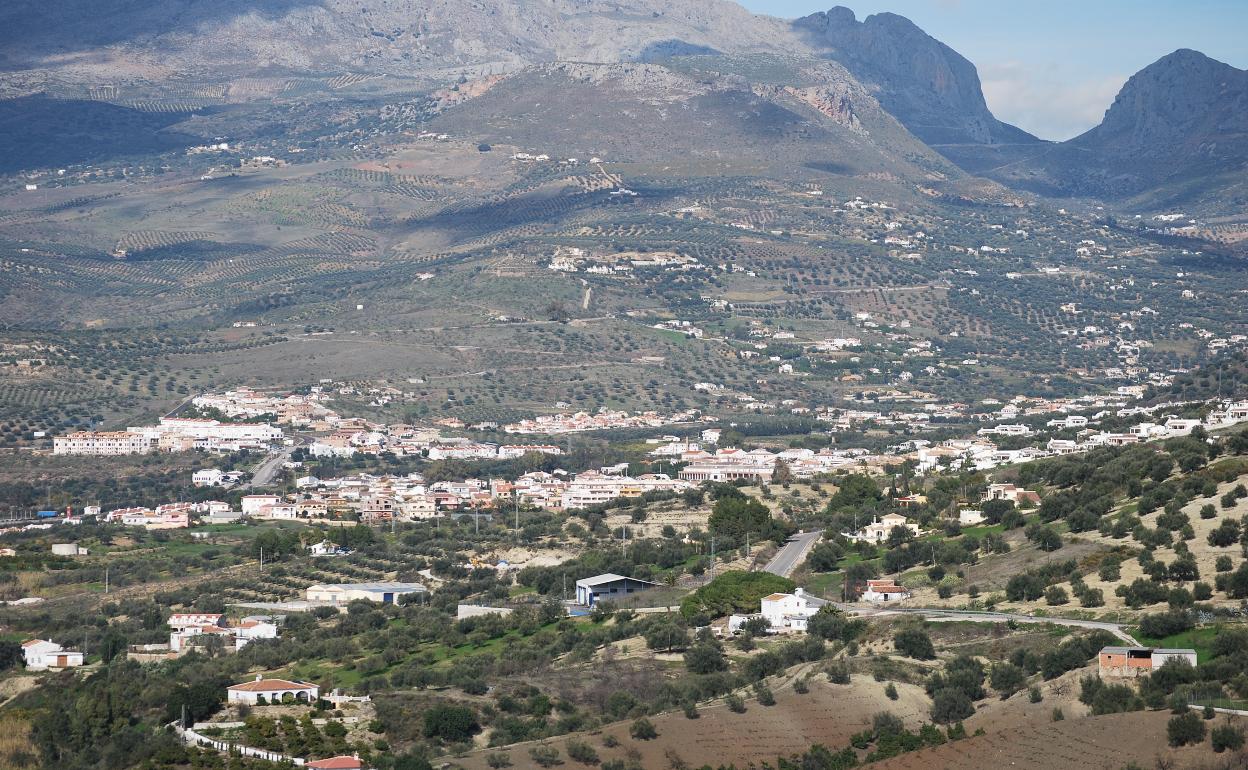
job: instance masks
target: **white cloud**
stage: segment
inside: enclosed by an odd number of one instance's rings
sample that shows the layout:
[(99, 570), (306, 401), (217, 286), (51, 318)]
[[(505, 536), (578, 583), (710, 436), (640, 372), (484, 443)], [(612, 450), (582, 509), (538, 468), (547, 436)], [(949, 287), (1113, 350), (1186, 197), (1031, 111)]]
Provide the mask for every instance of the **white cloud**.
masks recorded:
[(989, 107), (997, 118), (1020, 127), (1042, 138), (1060, 140), (1071, 138), (1098, 124), (1128, 77), (1121, 75), (1080, 77), (1066, 69), (1053, 66), (1038, 68), (1015, 61), (981, 64), (979, 68), (984, 95)]

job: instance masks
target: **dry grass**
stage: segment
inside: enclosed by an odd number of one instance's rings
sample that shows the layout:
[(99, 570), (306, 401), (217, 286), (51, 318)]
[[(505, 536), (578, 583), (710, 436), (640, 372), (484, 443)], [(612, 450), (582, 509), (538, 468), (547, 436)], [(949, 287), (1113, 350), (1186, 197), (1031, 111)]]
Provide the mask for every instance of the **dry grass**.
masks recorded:
[(0, 770), (34, 770), (40, 766), (37, 750), (31, 739), (30, 733), (31, 729), (29, 721), (12, 714), (0, 716)]

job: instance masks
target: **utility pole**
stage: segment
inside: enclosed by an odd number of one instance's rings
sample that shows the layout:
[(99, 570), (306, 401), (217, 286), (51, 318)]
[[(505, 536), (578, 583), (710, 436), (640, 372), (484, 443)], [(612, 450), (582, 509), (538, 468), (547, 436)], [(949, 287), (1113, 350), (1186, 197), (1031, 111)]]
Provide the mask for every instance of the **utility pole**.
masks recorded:
[(260, 556), (259, 560), (260, 570), (263, 571), (264, 563), (264, 550), (262, 545), (260, 548)]
[(110, 575), (109, 573), (110, 567), (106, 565), (106, 569), (104, 585), (104, 593), (107, 595), (109, 592), (110, 586), (109, 581)]

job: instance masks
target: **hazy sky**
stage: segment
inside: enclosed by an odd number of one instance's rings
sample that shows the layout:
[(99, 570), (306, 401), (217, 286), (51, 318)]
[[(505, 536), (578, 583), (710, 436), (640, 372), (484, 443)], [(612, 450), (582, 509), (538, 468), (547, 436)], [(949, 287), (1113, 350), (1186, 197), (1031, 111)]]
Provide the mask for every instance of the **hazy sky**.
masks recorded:
[[(1097, 124), (1128, 76), (1175, 49), (1190, 48), (1242, 69), (1248, 67), (1248, 0), (839, 0), (862, 18), (887, 10), (907, 17), (927, 32), (958, 51), (977, 66), (990, 110), (999, 118), (1047, 139), (1068, 139)], [(737, 0), (752, 11), (785, 17), (801, 16), (837, 5), (837, 0)]]

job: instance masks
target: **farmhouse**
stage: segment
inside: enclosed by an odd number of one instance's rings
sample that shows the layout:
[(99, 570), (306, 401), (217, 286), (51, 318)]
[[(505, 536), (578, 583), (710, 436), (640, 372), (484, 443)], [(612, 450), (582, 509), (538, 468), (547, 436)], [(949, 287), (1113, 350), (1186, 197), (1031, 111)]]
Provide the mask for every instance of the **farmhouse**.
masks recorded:
[(84, 662), (84, 656), (82, 652), (66, 650), (59, 644), (45, 640), (31, 639), (22, 644), (24, 661), (27, 669), (32, 670), (45, 670), (51, 668), (64, 668), (82, 666)]
[(1173, 660), (1184, 662), (1194, 667), (1197, 665), (1197, 654), (1193, 649), (1179, 648), (1157, 648), (1114, 646), (1106, 646), (1098, 655), (1099, 673), (1103, 677), (1129, 678), (1147, 674)]
[(320, 692), (318, 685), (279, 679), (265, 679), (258, 674), (255, 680), (227, 687), (227, 703), (243, 703), (255, 705), (263, 698), (265, 702), (292, 700), (311, 702), (318, 698)]
[(890, 578), (882, 580), (868, 580), (866, 589), (861, 596), (862, 600), (874, 603), (882, 603), (902, 600), (910, 597), (910, 592)]
[(592, 607), (599, 600), (603, 598), (611, 599), (650, 589), (658, 585), (657, 583), (619, 575), (611, 573), (606, 573), (597, 576), (581, 579), (576, 582), (576, 603), (582, 606)]
[(825, 600), (806, 594), (800, 586), (791, 594), (775, 593), (761, 599), (761, 614), (768, 622), (771, 631), (777, 633), (792, 631), (806, 632), (808, 619), (827, 603)]
[(393, 582), (373, 582), (371, 583), (337, 584), (321, 584), (309, 586), (306, 590), (306, 599), (310, 602), (325, 602), (335, 605), (345, 605), (352, 601), (357, 600), (397, 604), (400, 596), (425, 593), (427, 589), (424, 585), (417, 583)]

